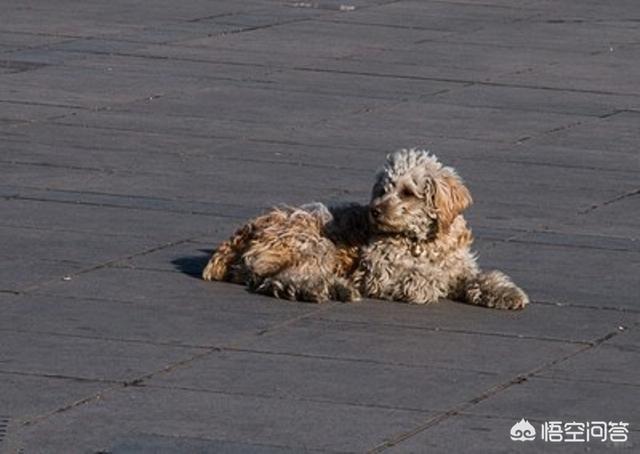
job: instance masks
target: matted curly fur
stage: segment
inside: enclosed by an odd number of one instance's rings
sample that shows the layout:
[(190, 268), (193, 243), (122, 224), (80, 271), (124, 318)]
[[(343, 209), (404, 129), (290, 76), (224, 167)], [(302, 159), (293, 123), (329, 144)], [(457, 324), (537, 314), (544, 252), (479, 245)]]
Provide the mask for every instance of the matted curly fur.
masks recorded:
[(481, 272), (470, 248), (473, 238), (461, 213), (472, 203), (471, 195), (454, 169), (442, 165), (433, 154), (415, 149), (404, 149), (389, 155), (385, 164), (376, 177), (369, 205), (354, 204), (330, 207), (317, 203), (295, 207), (276, 208), (250, 221), (216, 249), (203, 272), (204, 280), (219, 280), (245, 284), (253, 291), (287, 299), (320, 302), (328, 300), (355, 301), (361, 296), (420, 304), (436, 302), (439, 298), (448, 298), (482, 306), (503, 309), (522, 309), (529, 301), (527, 295), (504, 274), (498, 271)]

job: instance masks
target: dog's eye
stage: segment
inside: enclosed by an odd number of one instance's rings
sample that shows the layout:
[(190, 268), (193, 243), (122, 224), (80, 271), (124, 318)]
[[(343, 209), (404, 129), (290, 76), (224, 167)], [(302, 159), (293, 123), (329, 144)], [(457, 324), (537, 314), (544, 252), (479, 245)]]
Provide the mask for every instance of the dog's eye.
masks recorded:
[(400, 195), (402, 198), (406, 198), (415, 197), (415, 195), (413, 191), (408, 188), (404, 188), (400, 193)]

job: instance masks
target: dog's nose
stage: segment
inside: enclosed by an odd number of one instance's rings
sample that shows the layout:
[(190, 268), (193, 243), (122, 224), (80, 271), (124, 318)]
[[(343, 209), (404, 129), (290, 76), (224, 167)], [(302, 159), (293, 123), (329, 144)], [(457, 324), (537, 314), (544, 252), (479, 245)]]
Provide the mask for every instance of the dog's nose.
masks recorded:
[(380, 209), (376, 207), (372, 207), (370, 211), (373, 218), (379, 218), (381, 215), (382, 214)]

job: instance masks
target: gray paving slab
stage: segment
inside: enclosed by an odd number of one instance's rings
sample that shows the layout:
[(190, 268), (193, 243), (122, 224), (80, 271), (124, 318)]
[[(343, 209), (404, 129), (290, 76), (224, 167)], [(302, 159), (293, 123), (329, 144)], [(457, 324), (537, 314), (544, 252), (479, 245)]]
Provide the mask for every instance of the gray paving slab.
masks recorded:
[(608, 384), (612, 387), (620, 385), (640, 385), (640, 380), (637, 373), (636, 366), (639, 354), (638, 349), (618, 347), (611, 345), (602, 345), (597, 348), (565, 362), (544, 372), (539, 376), (561, 380), (574, 380), (599, 382)]
[(2, 43), (3, 49), (3, 53), (29, 48), (46, 46), (66, 41), (75, 37), (73, 36), (60, 36), (23, 32), (18, 31), (12, 32), (3, 30), (0, 34), (0, 40)]
[[(123, 268), (141, 270), (161, 271), (185, 274), (198, 277), (209, 259), (213, 250), (219, 243), (226, 239), (231, 232), (224, 232), (220, 231), (212, 235), (207, 235), (198, 240), (194, 240), (161, 249), (150, 253), (114, 263), (112, 268)], [(217, 288), (225, 288), (228, 292), (236, 293), (237, 288), (234, 286), (212, 283)]]
[[(257, 59), (268, 58), (270, 62), (287, 62), (286, 56), (296, 57), (296, 62), (309, 61), (309, 57), (332, 60), (350, 57), (370, 50), (403, 48), (417, 41), (431, 39), (438, 36), (443, 36), (442, 32), (423, 29), (403, 29), (369, 27), (356, 24), (343, 24), (325, 21), (300, 21), (282, 25), (278, 27), (271, 27), (258, 30), (250, 34), (241, 34), (233, 39), (219, 39), (212, 37), (180, 42), (180, 47), (199, 49), (211, 48), (216, 49), (247, 51), (256, 54), (269, 53)], [(288, 40), (289, 32), (300, 36), (302, 42)]]
[[(20, 199), (16, 198), (3, 201), (3, 210), (8, 220), (7, 225), (14, 227), (18, 226), (35, 227), (100, 234), (125, 235), (130, 234), (158, 240), (158, 245), (188, 238), (192, 236), (200, 236), (217, 228), (216, 223), (211, 221), (216, 215), (205, 216), (193, 213), (189, 210), (173, 211), (165, 211), (135, 207), (126, 207), (100, 202), (89, 202), (62, 200), (51, 198), (25, 198)], [(185, 221), (190, 218), (193, 222)]]
[[(102, 205), (113, 208), (127, 207), (197, 215), (247, 217), (259, 207), (266, 207), (284, 203), (305, 203), (311, 200), (345, 199), (346, 192), (359, 190), (358, 197), (362, 202), (368, 200), (374, 170), (385, 157), (381, 154), (374, 160), (375, 166), (372, 170), (346, 169), (340, 173), (331, 172), (331, 167), (298, 166), (297, 161), (256, 162), (228, 159), (221, 162), (205, 157), (194, 160), (191, 173), (186, 167), (182, 172), (173, 172), (170, 161), (160, 167), (152, 164), (147, 170), (132, 163), (129, 168), (91, 167), (91, 163), (75, 166), (51, 164), (37, 160), (6, 164), (6, 190), (15, 197), (6, 204), (13, 210), (19, 210), (28, 200), (36, 204), (40, 201), (83, 204), (87, 206)], [(238, 193), (244, 194), (244, 203), (254, 210), (230, 212), (219, 209), (223, 206), (240, 208)], [(255, 175), (256, 179), (252, 185), (243, 184), (243, 179)], [(284, 182), (281, 177), (292, 174), (296, 175), (292, 181)], [(204, 163), (196, 170), (198, 160)], [(121, 161), (117, 156), (111, 164)], [(274, 185), (274, 178), (281, 183)]]
[[(574, 27), (568, 27), (560, 20), (546, 19), (536, 12), (526, 20), (515, 20), (509, 23), (502, 24), (498, 27), (484, 27), (477, 30), (471, 30), (466, 33), (460, 33), (450, 38), (455, 42), (478, 44), (488, 44), (500, 47), (509, 47), (521, 49), (539, 48), (570, 53), (580, 53), (587, 55), (599, 52), (610, 52), (611, 47), (615, 49), (635, 42), (627, 27), (612, 27), (610, 23), (594, 21), (576, 23)], [(504, 39), (505, 33), (512, 37), (507, 43)], [(535, 35), (535, 39), (530, 38)]]
[[(172, 62), (160, 60), (156, 65), (149, 66), (150, 60), (126, 56), (142, 44), (125, 41), (108, 41), (88, 39), (82, 42), (75, 41), (55, 46), (41, 58), (41, 50), (24, 51), (10, 56), (14, 61), (54, 63), (41, 70), (8, 74), (5, 78), (6, 89), (2, 98), (16, 102), (36, 102), (45, 96), (49, 103), (70, 104), (86, 109), (94, 109), (136, 101), (144, 101), (178, 92), (186, 98), (186, 93), (219, 85), (221, 81), (251, 79), (258, 81), (265, 78), (265, 70), (258, 68), (251, 71), (235, 66), (188, 62), (178, 67)], [(55, 59), (48, 62), (45, 57)]]
[(182, 93), (178, 96), (165, 96), (157, 100), (152, 107), (150, 104), (132, 104), (115, 110), (136, 113), (145, 113), (151, 108), (160, 114), (166, 114), (170, 117), (187, 118), (205, 118), (210, 115), (211, 109), (215, 105), (216, 117), (231, 121), (240, 121), (249, 125), (254, 123), (296, 126), (321, 122), (374, 108), (379, 104), (385, 106), (386, 104), (373, 98), (361, 98), (319, 93), (291, 91), (284, 98), (281, 91), (273, 90), (268, 87), (243, 85), (239, 86), (235, 82), (228, 83), (220, 82), (200, 91), (195, 91), (190, 95), (201, 100), (202, 104), (194, 103), (190, 96)]
[[(416, 41), (414, 51), (406, 48), (383, 49), (376, 52), (362, 53), (344, 63), (332, 60), (326, 62), (321, 66), (313, 61), (301, 67), (308, 71), (327, 70), (370, 74), (386, 78), (421, 78), (485, 84), (521, 85), (534, 88), (543, 87), (562, 90), (575, 88), (559, 77), (542, 85), (539, 78), (522, 78), (521, 74), (531, 71), (532, 67), (538, 68), (567, 58), (566, 52), (546, 49), (527, 49), (526, 59), (518, 48), (487, 45), (461, 45), (445, 39)], [(606, 92), (635, 94), (631, 81), (627, 79), (623, 88), (618, 91), (612, 90)], [(588, 91), (599, 91), (595, 82), (586, 81), (577, 88)], [(578, 60), (582, 55), (578, 54), (573, 60)], [(607, 77), (614, 79), (614, 75), (610, 73)]]
[(424, 307), (375, 301), (368, 301), (351, 305), (340, 305), (331, 311), (318, 316), (325, 320), (346, 321), (362, 324), (362, 326), (387, 326), (410, 329), (423, 329), (439, 332), (482, 333), (516, 339), (521, 338), (552, 339), (570, 342), (592, 342), (624, 327), (632, 326), (640, 320), (640, 314), (578, 307), (573, 307), (540, 303), (534, 299), (526, 313), (519, 313), (491, 311), (451, 301), (442, 301), (437, 304)]
[(530, 7), (537, 7), (540, 11), (540, 15), (542, 19), (551, 20), (573, 19), (578, 21), (582, 20), (598, 18), (604, 21), (621, 26), (630, 25), (627, 20), (629, 14), (636, 11), (631, 7), (635, 6), (631, 0), (625, 0), (612, 5), (605, 5), (595, 0), (588, 0), (584, 2), (569, 2), (562, 5), (560, 9), (549, 8), (554, 2), (551, 0), (545, 0), (541, 2), (534, 1), (525, 3)]
[[(248, 291), (242, 286), (201, 280), (196, 270), (200, 271), (202, 262), (210, 255), (198, 248), (193, 255), (189, 253), (172, 260), (177, 273), (156, 269), (136, 269), (127, 266), (125, 260), (106, 267), (72, 277), (69, 281), (57, 281), (39, 287), (37, 293), (45, 295), (56, 295), (66, 297), (103, 299), (147, 305), (158, 307), (174, 308), (177, 300), (182, 300), (182, 307), (186, 308), (193, 304), (200, 308), (209, 306), (214, 310), (222, 309), (232, 311), (260, 313), (265, 311), (281, 311), (298, 315), (311, 309), (322, 307), (315, 304), (293, 304), (289, 302), (255, 295), (247, 299)], [(150, 286), (154, 289), (151, 293)]]
[(164, 368), (176, 362), (188, 359), (207, 350), (203, 348), (158, 345), (120, 340), (95, 339), (90, 336), (69, 336), (19, 330), (2, 331), (2, 338), (0, 371), (41, 375), (54, 375), (81, 379), (126, 382)]
[[(472, 413), (483, 415), (494, 415), (513, 418), (514, 422), (523, 417), (546, 421), (551, 420), (620, 421), (629, 422), (630, 426), (637, 426), (640, 417), (634, 397), (638, 386), (580, 381), (569, 381), (536, 377), (528, 380), (524, 383), (510, 388), (491, 399), (487, 399), (473, 408)], [(602, 399), (602, 394), (606, 395), (606, 399)]]
[(589, 250), (599, 250), (629, 252), (639, 252), (640, 246), (638, 239), (634, 237), (581, 234), (577, 232), (568, 233), (548, 231), (534, 231), (530, 232), (525, 232), (516, 238), (509, 238), (508, 241), (519, 242), (544, 245), (549, 246), (583, 248)]
[[(185, 83), (194, 84), (198, 81), (171, 78), (161, 73), (147, 74), (120, 71), (116, 68), (100, 69), (53, 65), (45, 69), (24, 73), (10, 74), (6, 76), (6, 90), (3, 97), (9, 101), (25, 103), (18, 106), (25, 110), (30, 106), (29, 102), (36, 102), (45, 95), (51, 104), (57, 103), (95, 110), (109, 105), (141, 100), (148, 100), (154, 96), (158, 96), (174, 88), (176, 84)], [(20, 119), (25, 118), (25, 113), (21, 116), (17, 112), (14, 117)], [(54, 84), (55, 89), (49, 89), (48, 83)], [(65, 114), (59, 109), (52, 114)], [(38, 106), (37, 110), (41, 111), (43, 107)]]
[(311, 71), (302, 71), (294, 69), (278, 68), (277, 72), (273, 71), (265, 77), (265, 88), (282, 91), (301, 91), (325, 94), (337, 94), (347, 97), (360, 97), (370, 99), (404, 100), (422, 96), (427, 97), (466, 85), (458, 82), (412, 79), (407, 78), (385, 79), (364, 74), (347, 74), (337, 71), (333, 72)]
[[(637, 97), (640, 92), (634, 82), (637, 76), (637, 69), (632, 62), (638, 55), (638, 50), (633, 46), (615, 48), (607, 41), (603, 40), (599, 52), (591, 57), (587, 63), (580, 54), (551, 56), (547, 62), (538, 61), (535, 66), (529, 66), (530, 70), (517, 75), (519, 82), (526, 85), (536, 85), (543, 79), (546, 87), (579, 90), (589, 92), (600, 92), (622, 94)], [(513, 83), (513, 75), (498, 75), (494, 80), (499, 83)]]
[[(139, 30), (143, 29), (145, 25), (160, 24), (172, 21), (186, 21), (214, 15), (227, 14), (245, 10), (261, 2), (247, 1), (241, 8), (234, 2), (224, 0), (213, 5), (205, 1), (198, 1), (190, 4), (188, 8), (179, 8), (170, 2), (163, 1), (152, 5), (131, 5), (121, 2), (117, 2), (109, 6), (102, 5), (98, 2), (89, 2), (81, 9), (74, 8), (73, 2), (63, 2), (55, 7), (47, 2), (39, 1), (31, 5), (29, 9), (25, 9), (14, 6), (7, 9), (6, 14), (7, 21), (5, 28), (12, 31), (42, 32), (54, 34), (82, 34), (90, 36), (103, 33), (114, 34), (124, 31)], [(34, 15), (46, 15), (50, 20), (44, 25), (33, 20)], [(122, 9), (126, 7), (127, 15), (122, 15)]]
[[(454, 154), (459, 153), (461, 158), (466, 155), (479, 159), (483, 159), (483, 155), (487, 155), (484, 159), (500, 162), (514, 161), (531, 165), (564, 167), (569, 171), (574, 168), (582, 168), (598, 170), (634, 173), (637, 161), (637, 156), (631, 152), (613, 154), (606, 149), (594, 150), (582, 149), (558, 146), (546, 146), (538, 144), (523, 142), (514, 148), (510, 146), (508, 150), (494, 150), (492, 154), (490, 151), (478, 153), (474, 150), (481, 151), (477, 145), (475, 149), (467, 150), (460, 150)], [(442, 149), (449, 151), (438, 143), (438, 150)]]
[(599, 229), (604, 232), (614, 235), (637, 239), (638, 237), (637, 232), (640, 225), (640, 193), (636, 190), (630, 190), (619, 193), (616, 197), (608, 199), (600, 199), (584, 210), (584, 214), (581, 218), (582, 222), (593, 231)]
[[(170, 156), (175, 155), (185, 155), (211, 152), (229, 141), (216, 139), (212, 137), (194, 137), (190, 138), (161, 133), (153, 134), (137, 131), (120, 131), (116, 134), (107, 128), (92, 128), (87, 125), (80, 127), (46, 123), (31, 124), (28, 129), (20, 128), (14, 128), (10, 131), (3, 132), (3, 141), (6, 141), (7, 155), (18, 161), (22, 150), (25, 161), (30, 156), (47, 156), (52, 159), (53, 149), (62, 162), (75, 156), (77, 160), (81, 160), (86, 152), (94, 160), (94, 164), (101, 164), (102, 160), (110, 158), (114, 153), (128, 154), (130, 159), (134, 158), (132, 150), (143, 154), (152, 153)], [(102, 152), (103, 156), (101, 159), (98, 152)], [(24, 146), (29, 143), (29, 147)]]
[(520, 21), (534, 14), (536, 11), (522, 2), (509, 2), (503, 5), (495, 4), (495, 2), (484, 2), (480, 5), (469, 2), (428, 2), (413, 1), (409, 2), (389, 2), (379, 7), (357, 12), (353, 14), (339, 16), (331, 19), (345, 23), (355, 22), (381, 26), (405, 28), (419, 28), (464, 33), (479, 28), (483, 29), (488, 26)]
[(626, 349), (630, 351), (635, 351), (640, 345), (640, 331), (637, 326), (634, 326), (633, 329), (624, 332), (623, 335), (617, 336), (609, 340), (608, 345), (622, 349)]
[(286, 331), (273, 333), (260, 339), (247, 339), (238, 343), (237, 347), (260, 352), (346, 359), (357, 359), (396, 364), (430, 365), (483, 372), (496, 372), (513, 375), (528, 373), (530, 369), (552, 358), (559, 358), (584, 348), (579, 344), (549, 340), (506, 337), (467, 332), (436, 332), (428, 329), (381, 325), (373, 325), (342, 321), (324, 320), (320, 318), (307, 318), (290, 325)]
[[(542, 195), (548, 196), (548, 192), (553, 191), (559, 193), (547, 204), (552, 205), (560, 200), (567, 202), (563, 197), (572, 197), (578, 201), (580, 197), (591, 198), (603, 197), (615, 193), (631, 192), (637, 187), (633, 172), (625, 173), (615, 173), (602, 169), (580, 168), (568, 168), (560, 166), (532, 166), (527, 163), (507, 162), (498, 166), (495, 161), (476, 160), (471, 162), (460, 161), (456, 166), (473, 191), (479, 185), (480, 194), (478, 203), (482, 203), (486, 200), (481, 191), (496, 191), (500, 190), (512, 192), (518, 184), (523, 190), (546, 186), (547, 192)], [(529, 181), (522, 181), (525, 174), (529, 176)], [(578, 206), (575, 214), (582, 207)]]
[(39, 105), (35, 106), (25, 103), (4, 102), (0, 101), (2, 107), (0, 121), (7, 122), (27, 123), (33, 121), (44, 120), (69, 115), (75, 111), (73, 107), (50, 105)]
[[(427, 135), (443, 135), (449, 137), (482, 140), (490, 140), (498, 142), (514, 142), (530, 134), (538, 134), (581, 120), (579, 116), (568, 116), (560, 114), (535, 112), (520, 112), (516, 117), (510, 110), (485, 107), (470, 107), (431, 103), (406, 102), (391, 109), (375, 110), (368, 114), (355, 117), (350, 124), (373, 135), (382, 133), (387, 128), (397, 129), (401, 132), (412, 130)], [(455, 118), (465, 124), (463, 128), (458, 124), (450, 120)]]
[[(360, 452), (366, 449), (372, 440), (381, 441), (388, 435), (408, 424), (414, 424), (428, 417), (429, 413), (391, 409), (375, 409), (363, 406), (276, 399), (186, 390), (144, 387), (119, 390), (103, 394), (102, 399), (64, 413), (37, 426), (25, 428), (22, 435), (25, 448), (32, 452), (43, 452), (43, 445), (50, 450), (64, 449), (72, 439), (78, 451), (107, 451), (133, 436), (178, 435), (209, 440), (292, 448), (296, 450), (314, 449), (331, 452)], [(90, 431), (90, 427), (102, 427), (99, 431)], [(167, 414), (173, 415), (169, 421)]]
[[(101, 191), (96, 191), (89, 189), (55, 189), (44, 187), (23, 186), (17, 187), (13, 186), (5, 187), (11, 200), (23, 202), (47, 202), (62, 205), (74, 204), (88, 207), (97, 206), (103, 206), (118, 209), (155, 212), (161, 215), (173, 214), (183, 214), (195, 217), (202, 216), (201, 227), (209, 223), (211, 218), (232, 219), (244, 219), (254, 215), (270, 204), (264, 202), (260, 205), (246, 206), (233, 203), (193, 200), (185, 199), (175, 195), (175, 191), (168, 190), (166, 194), (154, 194), (149, 190), (149, 196), (134, 193), (138, 192), (129, 188), (130, 193), (117, 193), (118, 189), (110, 184)], [(128, 236), (137, 237), (144, 237), (146, 232), (142, 231), (129, 232)], [(31, 165), (27, 163), (27, 167), (41, 168), (40, 164)], [(124, 171), (124, 178), (130, 178), (131, 172)], [(163, 174), (148, 174), (148, 177), (157, 177)], [(97, 173), (109, 174), (109, 171), (98, 170)], [(168, 180), (172, 179), (171, 175), (166, 175)], [(149, 218), (153, 219), (153, 214), (149, 214)], [(224, 219), (220, 224), (225, 225)], [(75, 174), (80, 177), (81, 172)], [(198, 223), (194, 222), (194, 228)]]
[[(517, 47), (482, 45), (462, 45), (450, 42), (450, 32), (425, 28), (404, 28), (370, 26), (356, 22), (344, 23), (321, 21), (306, 21), (258, 31), (254, 34), (240, 34), (238, 40), (220, 40), (215, 37), (183, 42), (179, 46), (171, 47), (150, 46), (136, 52), (141, 55), (194, 59), (209, 61), (229, 61), (237, 64), (264, 65), (291, 68), (289, 55), (295, 55), (295, 68), (303, 71), (338, 72), (357, 74), (367, 74), (385, 78), (419, 78), (448, 80), (463, 82), (488, 82), (495, 79), (503, 83), (515, 83), (519, 71), (524, 71), (535, 65), (545, 65), (552, 61), (561, 60), (567, 53), (551, 49), (527, 49), (527, 59), (523, 58)], [(286, 40), (284, 30), (298, 30), (309, 35), (309, 39), (295, 47)], [(360, 45), (356, 38), (365, 34), (371, 44), (367, 46)], [(567, 87), (557, 82), (552, 87), (562, 88)], [(205, 50), (211, 47), (217, 49), (214, 54)], [(270, 43), (269, 53), (264, 51)], [(537, 86), (532, 82), (526, 85)]]
[(458, 87), (445, 92), (437, 93), (433, 96), (426, 97), (426, 101), (459, 105), (483, 107), (494, 107), (512, 110), (540, 111), (554, 113), (565, 113), (582, 115), (605, 116), (618, 111), (624, 106), (629, 109), (637, 106), (638, 100), (627, 96), (560, 91), (553, 96), (549, 96), (548, 90), (532, 87), (495, 86), (491, 85), (470, 85)]
[(587, 149), (605, 150), (613, 160), (617, 152), (632, 152), (636, 150), (634, 136), (637, 132), (638, 118), (640, 118), (640, 113), (633, 111), (622, 112), (597, 122), (584, 125), (577, 124), (573, 127), (557, 131), (540, 138), (535, 142), (543, 144), (564, 145), (571, 144), (572, 147)]
[[(158, 245), (158, 241), (151, 238), (144, 238), (142, 234), (122, 235), (110, 235), (105, 232), (94, 233), (77, 231), (72, 229), (68, 230), (47, 229), (46, 226), (31, 228), (27, 224), (20, 225), (14, 220), (18, 226), (0, 226), (0, 232), (14, 240), (9, 244), (5, 245), (0, 255), (3, 259), (16, 261), (26, 259), (36, 263), (40, 259), (45, 266), (48, 261), (67, 262), (72, 265), (85, 265), (104, 262), (126, 256), (133, 251), (149, 249)], [(30, 250), (29, 257), (24, 257), (24, 250)], [(74, 247), (78, 244), (82, 244), (82, 248)]]
[[(638, 292), (640, 284), (637, 279), (639, 266), (637, 251), (619, 250), (608, 250), (604, 248), (577, 247), (570, 244), (558, 245), (541, 244), (535, 241), (536, 234), (521, 237), (521, 242), (516, 241), (498, 244), (482, 255), (487, 266), (506, 269), (522, 286), (528, 290), (534, 300), (601, 307), (625, 308), (638, 311)], [(533, 239), (534, 243), (526, 243), (526, 239)], [(505, 261), (507, 254), (509, 259)]]
[(10, 423), (15, 424), (54, 412), (59, 409), (67, 407), (87, 397), (95, 394), (109, 387), (111, 384), (98, 380), (86, 380), (70, 377), (40, 375), (36, 373), (6, 372), (0, 372), (0, 394), (3, 406), (3, 415), (11, 416)]
[[(498, 373), (455, 370), (433, 366), (395, 365), (391, 363), (333, 358), (322, 358), (283, 354), (267, 354), (260, 352), (227, 349), (164, 374), (154, 377), (147, 382), (150, 386), (177, 387), (215, 392), (225, 392), (237, 394), (275, 397), (283, 399), (293, 399), (369, 406), (373, 408), (390, 408), (427, 411), (443, 411), (457, 404), (471, 399), (506, 379)], [(437, 396), (430, 392), (435, 386), (440, 390)]]
[[(205, 347), (220, 347), (270, 330), (293, 319), (304, 317), (322, 308), (313, 305), (275, 304), (265, 298), (247, 302), (246, 292), (239, 288), (230, 290), (213, 285), (198, 295), (188, 292), (180, 297), (163, 295), (160, 287), (155, 297), (134, 293), (104, 293), (99, 282), (94, 281), (95, 291), (84, 296), (82, 291), (66, 296), (46, 285), (38, 287), (35, 294), (27, 296), (22, 295), (3, 304), (4, 316), (0, 326), (9, 333), (16, 330), (34, 333), (48, 333), (61, 336), (94, 338), (109, 341), (124, 341), (160, 344)], [(70, 281), (63, 281), (73, 287), (75, 282), (83, 280), (81, 276), (73, 276)], [(156, 281), (174, 281), (156, 273)]]
[[(178, 436), (156, 435), (132, 435), (120, 438), (118, 442), (110, 447), (110, 452), (115, 454), (134, 453), (171, 453), (178, 452), (188, 454), (195, 453), (216, 452), (228, 454), (243, 453), (249, 452), (263, 454), (293, 453), (301, 451), (298, 449), (241, 442), (234, 442), (215, 440), (207, 440), (202, 438)], [(304, 452), (327, 452), (322, 450), (304, 449)]]
[(39, 259), (35, 258), (30, 259), (12, 258), (0, 258), (0, 290), (12, 293), (16, 292), (20, 292), (37, 285), (57, 279), (61, 279), (66, 276), (83, 270), (91, 265), (69, 260), (60, 260), (43, 258)]

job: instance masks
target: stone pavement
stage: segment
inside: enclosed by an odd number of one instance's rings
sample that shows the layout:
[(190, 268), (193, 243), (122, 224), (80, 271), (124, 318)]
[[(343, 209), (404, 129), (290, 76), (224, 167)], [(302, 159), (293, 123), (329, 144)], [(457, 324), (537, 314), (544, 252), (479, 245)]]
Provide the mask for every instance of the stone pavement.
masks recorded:
[[(389, 452), (640, 452), (640, 3), (636, 0), (342, 0), (150, 0), (0, 2), (0, 450), (13, 453)], [(240, 286), (199, 281), (198, 275), (214, 244), (228, 236), (235, 226), (275, 202), (367, 200), (374, 172), (388, 151), (409, 146), (427, 147), (461, 172), (477, 201), (468, 213), (483, 266), (506, 270), (534, 299), (525, 312), (499, 312), (446, 301), (427, 307), (369, 301), (356, 304), (297, 304), (249, 294)], [(538, 429), (545, 420), (630, 422), (629, 441), (576, 443), (514, 442), (508, 436), (512, 424), (525, 417)]]

